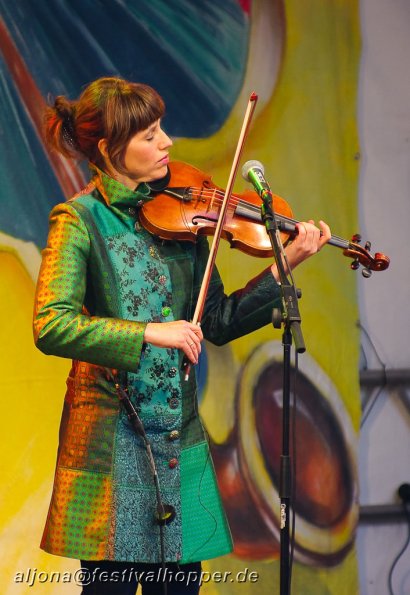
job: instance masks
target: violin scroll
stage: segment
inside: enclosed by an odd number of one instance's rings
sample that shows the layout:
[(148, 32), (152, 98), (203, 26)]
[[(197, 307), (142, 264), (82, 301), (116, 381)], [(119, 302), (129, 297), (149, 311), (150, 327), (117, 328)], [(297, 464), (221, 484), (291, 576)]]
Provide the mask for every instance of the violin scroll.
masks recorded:
[(372, 271), (382, 271), (387, 269), (390, 263), (390, 258), (382, 253), (376, 253), (373, 257), (370, 252), (371, 244), (368, 240), (364, 247), (360, 244), (361, 240), (361, 236), (359, 234), (355, 234), (344, 251), (342, 252), (345, 256), (353, 258), (353, 261), (350, 266), (353, 270), (357, 270), (361, 264), (364, 267), (362, 271), (363, 277), (367, 278), (371, 277)]

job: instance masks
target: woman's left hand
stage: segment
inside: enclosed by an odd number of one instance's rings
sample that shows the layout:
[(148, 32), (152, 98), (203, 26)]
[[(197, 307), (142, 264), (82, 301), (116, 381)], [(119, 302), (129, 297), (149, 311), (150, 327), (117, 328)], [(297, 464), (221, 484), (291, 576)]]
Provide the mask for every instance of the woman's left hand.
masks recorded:
[[(317, 253), (329, 240), (331, 236), (331, 232), (329, 226), (322, 221), (319, 222), (320, 228), (316, 227), (313, 219), (306, 222), (301, 222), (297, 224), (298, 233), (289, 245), (285, 249), (285, 251), (289, 265), (292, 270), (299, 264), (312, 255)], [(276, 280), (280, 280), (276, 263), (274, 263), (271, 268), (273, 274)], [(288, 271), (285, 263), (285, 269), (287, 273)]]

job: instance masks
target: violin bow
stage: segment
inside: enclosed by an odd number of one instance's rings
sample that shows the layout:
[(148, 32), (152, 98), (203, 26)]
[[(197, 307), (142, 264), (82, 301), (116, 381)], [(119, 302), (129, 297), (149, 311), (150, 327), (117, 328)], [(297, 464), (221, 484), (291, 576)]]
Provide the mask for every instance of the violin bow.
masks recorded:
[[(212, 273), (214, 266), (223, 228), (225, 221), (230, 199), (245, 141), (248, 134), (251, 122), (258, 98), (256, 93), (252, 92), (249, 98), (242, 125), (228, 181), (213, 238), (208, 259), (199, 293), (197, 302), (192, 321), (192, 323), (200, 326), (206, 298), (208, 291)], [(183, 366), (185, 371), (185, 382), (189, 377), (191, 368), (191, 364), (185, 359)]]

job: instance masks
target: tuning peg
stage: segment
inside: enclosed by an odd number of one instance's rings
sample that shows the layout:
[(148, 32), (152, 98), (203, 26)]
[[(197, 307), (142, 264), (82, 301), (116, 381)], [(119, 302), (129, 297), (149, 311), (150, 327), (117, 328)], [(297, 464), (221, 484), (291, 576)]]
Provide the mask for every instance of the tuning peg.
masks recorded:
[(353, 261), (352, 262), (350, 266), (351, 269), (353, 270), (357, 270), (359, 268), (360, 264), (358, 260), (357, 259)]
[(363, 268), (362, 272), (362, 276), (365, 278), (369, 278), (371, 276), (372, 272), (371, 270), (367, 268)]
[(371, 247), (371, 242), (369, 241), (368, 240), (365, 244), (365, 250), (370, 251)]
[(359, 243), (361, 242), (361, 235), (359, 233), (352, 235), (352, 242)]

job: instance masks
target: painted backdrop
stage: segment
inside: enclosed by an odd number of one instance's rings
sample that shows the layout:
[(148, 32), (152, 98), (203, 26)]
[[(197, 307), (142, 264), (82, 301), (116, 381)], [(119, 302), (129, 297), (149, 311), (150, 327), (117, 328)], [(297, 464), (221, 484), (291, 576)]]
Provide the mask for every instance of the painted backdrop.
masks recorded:
[[(4, 458), (1, 517), (3, 591), (11, 593), (43, 592), (60, 593), (78, 593), (73, 574), (79, 563), (46, 555), (37, 548), (49, 500), (68, 361), (42, 355), (34, 349), (31, 334), (32, 302), (40, 255), (46, 237), (48, 212), (54, 204), (66, 199), (85, 182), (86, 172), (46, 152), (41, 137), (41, 113), (47, 97), (62, 93), (76, 97), (84, 84), (99, 76), (117, 74), (154, 85), (168, 104), (164, 127), (175, 139), (173, 158), (188, 161), (210, 173), (221, 188), (226, 184), (248, 96), (254, 90), (260, 98), (242, 161), (260, 159), (274, 192), (287, 198), (297, 219), (325, 219), (337, 235), (348, 239), (356, 231), (358, 154), (355, 112), (359, 47), (357, 0), (287, 0), (259, 0), (137, 1), (52, 0), (37, 3), (0, 1), (0, 44), (0, 176), (2, 191), (0, 198), (0, 342), (3, 355), (1, 430)], [(293, 592), (318, 595), (358, 593), (354, 540), (357, 514), (356, 437), (359, 415), (357, 306), (354, 274), (339, 249), (328, 247), (295, 272), (297, 286), (302, 289), (301, 314), (307, 353), (299, 358), (295, 408), (296, 522)], [(267, 327), (224, 348), (206, 345), (207, 359), (201, 366), (201, 410), (210, 438), (220, 485), (235, 541), (234, 555), (204, 563), (205, 570), (233, 573), (225, 583), (211, 580), (204, 585), (204, 594), (235, 593), (241, 581), (241, 593), (272, 593), (279, 583), (279, 535), (278, 462), (280, 453), (282, 348), (280, 331)], [(223, 244), (217, 262), (229, 292), (267, 266), (267, 261), (245, 255)], [(246, 182), (238, 178), (236, 191), (244, 191)]]

